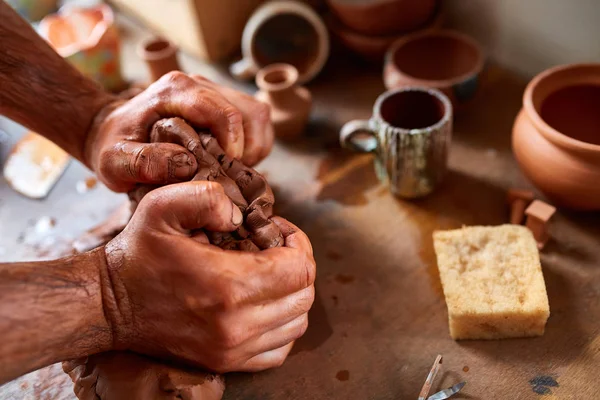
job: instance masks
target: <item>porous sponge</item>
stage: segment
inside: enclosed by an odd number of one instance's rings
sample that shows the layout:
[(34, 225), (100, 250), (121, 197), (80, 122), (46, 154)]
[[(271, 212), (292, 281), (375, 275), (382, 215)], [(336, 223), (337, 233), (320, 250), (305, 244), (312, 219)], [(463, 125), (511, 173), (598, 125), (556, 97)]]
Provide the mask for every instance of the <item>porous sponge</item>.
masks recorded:
[(450, 333), (453, 339), (497, 339), (515, 337), (541, 336), (544, 332), (546, 322), (549, 316), (549, 305), (536, 242), (529, 230), (522, 226), (509, 224), (491, 227), (482, 226), (464, 227), (460, 229), (434, 232), (433, 237), (439, 272), (448, 309)]

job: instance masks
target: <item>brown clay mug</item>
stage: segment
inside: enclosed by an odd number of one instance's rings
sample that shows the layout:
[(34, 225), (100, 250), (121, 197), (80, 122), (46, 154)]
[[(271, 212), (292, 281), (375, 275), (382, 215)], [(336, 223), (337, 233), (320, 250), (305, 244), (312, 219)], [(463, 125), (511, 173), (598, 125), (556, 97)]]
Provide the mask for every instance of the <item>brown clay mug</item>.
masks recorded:
[(473, 98), (479, 87), (480, 76), (484, 68), (485, 62), (482, 47), (472, 38), (459, 32), (448, 30), (420, 32), (402, 37), (391, 46), (386, 54), (383, 78), (387, 89), (417, 86), (439, 89), (450, 98), (455, 109)]
[(343, 147), (360, 152), (371, 152), (375, 154), (375, 168), (380, 181), (389, 184), (392, 193), (398, 196), (408, 198), (418, 198), (431, 193), (441, 181), (446, 171), (447, 160), (452, 131), (453, 112), (451, 103), (447, 96), (438, 90), (425, 88), (402, 88), (386, 92), (379, 96), (375, 103), (372, 117), (368, 120), (356, 120), (346, 123), (342, 128), (340, 134), (340, 142)]
[(525, 175), (554, 203), (564, 207), (581, 210), (600, 210), (600, 63), (594, 64), (578, 64), (558, 66), (545, 71), (535, 77), (528, 85), (523, 96), (523, 106), (516, 119), (513, 128), (512, 144), (515, 157)]
[(278, 63), (285, 63), (294, 66), (299, 72), (298, 83), (303, 84), (314, 78), (322, 69), (329, 55), (330, 42), (327, 29), (319, 15), (309, 5), (296, 1), (269, 1), (257, 9), (248, 21), (244, 29), (241, 44), (243, 58), (230, 66), (230, 73), (237, 79), (252, 79), (260, 69), (268, 65)]

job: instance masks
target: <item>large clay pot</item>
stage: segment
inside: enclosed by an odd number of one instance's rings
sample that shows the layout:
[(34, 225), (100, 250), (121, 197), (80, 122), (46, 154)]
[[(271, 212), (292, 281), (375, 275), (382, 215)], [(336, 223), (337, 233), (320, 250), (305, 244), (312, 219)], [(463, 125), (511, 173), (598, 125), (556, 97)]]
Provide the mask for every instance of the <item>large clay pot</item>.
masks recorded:
[(147, 64), (151, 79), (151, 83), (155, 81), (165, 74), (171, 71), (180, 70), (180, 68), (177, 56), (178, 50), (176, 46), (168, 40), (160, 38), (151, 38), (141, 43), (138, 47), (138, 55)]
[(231, 66), (230, 71), (233, 76), (239, 79), (249, 79), (255, 76), (260, 69), (268, 65), (276, 63), (285, 63), (293, 65), (299, 72), (298, 82), (302, 84), (310, 81), (321, 71), (329, 55), (330, 45), (328, 32), (321, 18), (309, 5), (295, 1), (273, 1), (265, 4), (256, 10), (247, 23), (242, 36), (242, 59)]
[(400, 39), (392, 45), (386, 55), (384, 70), (384, 83), (388, 89), (417, 86), (439, 89), (450, 98), (455, 109), (472, 99), (475, 95), (479, 86), (480, 76), (484, 68), (485, 62), (482, 48), (473, 38), (458, 32), (446, 30), (415, 33)]
[(369, 35), (393, 35), (414, 30), (420, 27), (430, 19), (436, 10), (437, 0), (326, 0), (332, 11), (341, 21), (345, 25), (358, 33)]
[(576, 64), (552, 68), (536, 76), (528, 85), (523, 95), (523, 107), (519, 113), (514, 124), (512, 137), (514, 154), (523, 172), (542, 192), (556, 204), (569, 208), (583, 210), (600, 210), (600, 64)]
[(64, 7), (56, 14), (48, 15), (40, 22), (39, 29), (40, 33), (60, 55), (66, 59), (85, 75), (97, 81), (106, 89), (110, 91), (118, 91), (124, 89), (124, 82), (122, 78), (120, 66), (120, 38), (117, 28), (114, 24), (114, 15), (110, 7), (104, 3), (92, 8)]
[(271, 106), (271, 118), (274, 130), (276, 136), (283, 139), (292, 139), (296, 138), (302, 134), (309, 118), (312, 101), (311, 93), (306, 88), (296, 85), (298, 78), (298, 72), (295, 67), (288, 64), (274, 64), (260, 70), (256, 78), (256, 83), (260, 90), (255, 96), (259, 100)]
[[(324, 17), (327, 26), (337, 40), (345, 47), (366, 60), (374, 62), (382, 62), (387, 51), (393, 43), (409, 34), (411, 34), (406, 32), (395, 33), (387, 35), (367, 35), (353, 30), (345, 25), (334, 15), (330, 13)], [(429, 19), (416, 30), (411, 33), (422, 32), (439, 29), (443, 21), (443, 14), (440, 8)]]

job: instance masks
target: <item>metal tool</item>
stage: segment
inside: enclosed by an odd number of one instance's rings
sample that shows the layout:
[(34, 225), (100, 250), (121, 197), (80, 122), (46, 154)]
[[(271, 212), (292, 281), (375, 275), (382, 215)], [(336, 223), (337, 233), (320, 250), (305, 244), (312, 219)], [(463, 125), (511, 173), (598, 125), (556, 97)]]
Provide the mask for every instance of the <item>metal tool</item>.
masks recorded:
[(466, 382), (461, 382), (449, 388), (436, 393), (428, 398), (427, 400), (443, 400), (447, 399), (460, 391), (466, 384)]
[(438, 355), (428, 375), (419, 395), (418, 400), (443, 400), (447, 399), (457, 393), (465, 386), (466, 382), (462, 382), (436, 393), (431, 396), (428, 396), (436, 376), (441, 366), (443, 358), (442, 355)]

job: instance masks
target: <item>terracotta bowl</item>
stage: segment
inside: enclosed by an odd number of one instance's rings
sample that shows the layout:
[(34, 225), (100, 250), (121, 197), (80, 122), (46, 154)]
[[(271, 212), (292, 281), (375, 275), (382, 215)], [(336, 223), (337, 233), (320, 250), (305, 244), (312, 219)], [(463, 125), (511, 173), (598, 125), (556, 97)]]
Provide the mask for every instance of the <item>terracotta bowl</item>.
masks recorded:
[(514, 123), (512, 140), (514, 154), (523, 172), (544, 194), (556, 204), (564, 207), (581, 210), (600, 210), (600, 64), (575, 64), (556, 67), (542, 72), (531, 81), (524, 92), (523, 106)]
[[(328, 28), (340, 43), (345, 47), (367, 60), (375, 62), (381, 62), (390, 46), (399, 39), (405, 37), (408, 33), (402, 33), (390, 35), (370, 36), (355, 31), (345, 26), (334, 14), (327, 14), (324, 18)], [(439, 29), (443, 21), (443, 14), (440, 10), (429, 20), (417, 30), (420, 32), (425, 32)]]
[(437, 0), (327, 0), (329, 7), (342, 23), (354, 31), (360, 33), (373, 36), (388, 35), (397, 35), (398, 33), (411, 31), (417, 29), (431, 19), (437, 7)]
[(483, 51), (480, 45), (472, 38), (459, 32), (447, 30), (421, 32), (409, 35), (398, 40), (391, 46), (386, 55), (384, 71), (384, 83), (388, 89), (416, 86), (434, 88), (441, 90), (450, 98), (455, 109), (472, 99), (475, 95), (479, 86), (480, 76), (484, 68), (485, 62)]

